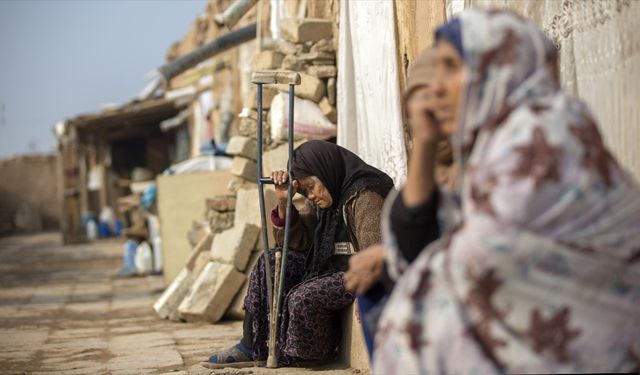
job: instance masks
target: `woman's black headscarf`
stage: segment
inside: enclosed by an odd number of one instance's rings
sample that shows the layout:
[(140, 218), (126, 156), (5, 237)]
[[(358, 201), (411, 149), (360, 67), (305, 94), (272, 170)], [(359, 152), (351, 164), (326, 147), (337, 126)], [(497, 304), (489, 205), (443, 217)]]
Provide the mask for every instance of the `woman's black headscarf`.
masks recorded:
[[(333, 200), (332, 207), (325, 209), (318, 209), (318, 223), (314, 236), (314, 247), (308, 259), (306, 279), (313, 278), (329, 268), (329, 260), (333, 251), (337, 226), (342, 218), (342, 209), (347, 200), (357, 193), (365, 190), (375, 192), (385, 198), (393, 186), (393, 181), (387, 174), (367, 164), (353, 153), (337, 145), (323, 141), (310, 141), (301, 145), (294, 151), (292, 159), (292, 172), (294, 179), (315, 176), (322, 182), (329, 192)], [(379, 230), (379, 228), (372, 228), (372, 230)]]

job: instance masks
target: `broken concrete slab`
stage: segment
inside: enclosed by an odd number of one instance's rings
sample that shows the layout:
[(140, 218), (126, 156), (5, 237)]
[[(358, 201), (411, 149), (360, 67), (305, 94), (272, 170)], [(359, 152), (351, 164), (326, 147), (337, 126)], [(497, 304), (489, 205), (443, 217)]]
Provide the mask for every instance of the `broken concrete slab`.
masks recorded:
[(233, 265), (224, 264), (215, 262), (209, 262), (199, 276), (180, 305), (178, 310), (181, 318), (189, 322), (209, 322), (214, 323), (219, 321), (229, 306), (234, 297), (246, 279), (245, 275), (237, 270)]
[(282, 53), (276, 51), (272, 51), (266, 50), (258, 53), (254, 56), (251, 63), (251, 67), (253, 71), (268, 70), (279, 68), (281, 64), (284, 57)]
[[(254, 248), (260, 231), (259, 227), (253, 224), (245, 223), (235, 224), (231, 229), (218, 234), (212, 242), (210, 259), (217, 262), (234, 265), (240, 271), (244, 271), (250, 258), (250, 255)], [(257, 195), (253, 199), (257, 199)]]
[(332, 65), (312, 65), (307, 67), (306, 72), (310, 75), (319, 78), (319, 79), (335, 77), (337, 76), (337, 68)]
[[(268, 175), (275, 171), (287, 169), (288, 155), (288, 146), (285, 142), (263, 153), (263, 165), (264, 169), (263, 174)], [(294, 142), (294, 149), (298, 147), (302, 144), (306, 142), (306, 140), (302, 140)]]
[(231, 171), (230, 171), (232, 175), (245, 179), (249, 181), (256, 182), (257, 180), (257, 165), (255, 161), (242, 157), (236, 156), (233, 160)]
[(164, 319), (177, 320), (177, 308), (188, 292), (191, 285), (204, 265), (199, 258), (203, 258), (202, 255), (205, 255), (204, 259), (208, 259), (209, 255), (207, 252), (211, 247), (214, 235), (210, 233), (204, 238), (193, 248), (185, 265), (177, 276), (165, 290), (161, 296), (156, 302), (153, 307), (157, 314)]
[(284, 39), (294, 43), (303, 43), (309, 41), (317, 41), (321, 39), (330, 39), (333, 35), (333, 26), (332, 21), (312, 18), (286, 18), (281, 21), (281, 30)]
[[(308, 74), (300, 73), (301, 79), (301, 84), (295, 88), (295, 93), (297, 97), (303, 98), (311, 100), (317, 104), (325, 94), (326, 90), (324, 82), (317, 78)], [(285, 92), (288, 92), (289, 88), (288, 85), (277, 85), (278, 90)]]
[(251, 255), (249, 262), (245, 271), (247, 278), (239, 292), (237, 293), (228, 309), (223, 317), (233, 320), (240, 320), (244, 319), (245, 312), (244, 307), (244, 300), (247, 294), (249, 285), (249, 279), (252, 271), (259, 258), (263, 255), (263, 251), (253, 251)]
[(228, 144), (226, 151), (227, 154), (235, 156), (240, 156), (248, 159), (255, 160), (257, 159), (257, 140), (247, 137), (240, 136), (236, 136), (231, 138)]
[(337, 115), (336, 108), (330, 104), (328, 99), (329, 98), (325, 97), (320, 101), (319, 106), (324, 116), (330, 121), (335, 124), (337, 121)]
[(335, 65), (335, 54), (327, 52), (310, 52), (299, 55), (298, 59), (302, 60), (307, 61), (312, 64), (317, 65)]

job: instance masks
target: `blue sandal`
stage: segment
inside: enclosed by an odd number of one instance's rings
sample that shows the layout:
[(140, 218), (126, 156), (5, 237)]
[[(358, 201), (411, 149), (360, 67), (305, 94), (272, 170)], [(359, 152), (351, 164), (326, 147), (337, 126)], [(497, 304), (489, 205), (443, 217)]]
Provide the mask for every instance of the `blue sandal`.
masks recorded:
[(235, 345), (210, 356), (208, 360), (201, 363), (203, 367), (214, 369), (227, 367), (240, 368), (260, 366), (260, 363), (253, 362), (252, 355), (252, 350), (244, 345), (241, 341)]

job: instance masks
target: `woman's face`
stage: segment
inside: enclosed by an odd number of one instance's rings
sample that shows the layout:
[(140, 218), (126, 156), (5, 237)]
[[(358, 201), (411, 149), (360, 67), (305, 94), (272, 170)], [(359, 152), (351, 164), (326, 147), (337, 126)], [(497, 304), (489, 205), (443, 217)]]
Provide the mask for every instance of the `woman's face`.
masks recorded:
[(432, 100), (434, 112), (434, 116), (440, 127), (440, 130), (443, 135), (448, 137), (454, 133), (457, 122), (457, 118), (460, 95), (462, 89), (464, 72), (464, 64), (462, 58), (454, 47), (447, 41), (443, 39), (439, 39), (436, 44), (435, 49), (436, 55), (434, 80), (431, 88), (433, 97)]
[(333, 204), (333, 199), (329, 192), (319, 179), (316, 177), (313, 176), (309, 177), (305, 177), (298, 179), (299, 186), (298, 191), (304, 196), (308, 199), (312, 201), (316, 206), (322, 209), (330, 208)]

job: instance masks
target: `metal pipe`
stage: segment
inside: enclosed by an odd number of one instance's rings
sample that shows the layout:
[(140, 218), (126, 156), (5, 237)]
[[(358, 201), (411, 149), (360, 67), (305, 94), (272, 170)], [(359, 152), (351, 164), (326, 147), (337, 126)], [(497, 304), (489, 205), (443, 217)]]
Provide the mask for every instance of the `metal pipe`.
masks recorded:
[(225, 26), (231, 29), (259, 0), (236, 0), (233, 4), (228, 7), (223, 13), (215, 15), (214, 20), (218, 26)]
[(158, 70), (164, 79), (168, 81), (185, 71), (195, 66), (199, 63), (208, 59), (218, 54), (255, 38), (256, 36), (256, 22), (245, 27), (228, 33), (221, 36), (215, 40), (159, 68)]

